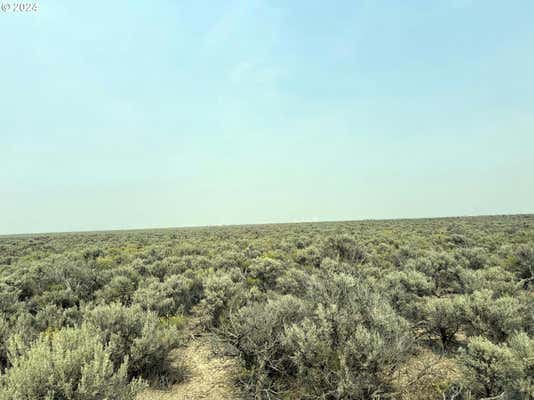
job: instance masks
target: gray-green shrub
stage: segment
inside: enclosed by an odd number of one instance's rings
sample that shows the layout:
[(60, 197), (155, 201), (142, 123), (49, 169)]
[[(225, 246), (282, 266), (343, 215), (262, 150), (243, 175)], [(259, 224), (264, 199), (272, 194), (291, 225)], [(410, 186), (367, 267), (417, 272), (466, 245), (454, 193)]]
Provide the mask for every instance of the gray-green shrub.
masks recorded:
[(136, 380), (129, 382), (127, 373), (128, 365), (128, 357), (124, 356), (119, 366), (114, 366), (109, 349), (100, 342), (97, 332), (85, 325), (80, 328), (67, 328), (42, 336), (26, 351), (9, 359), (12, 365), (0, 379), (0, 400), (54, 400), (58, 399), (67, 400), (94, 400), (99, 399), (134, 400), (144, 385), (142, 381)]
[(100, 305), (86, 311), (84, 317), (88, 325), (94, 328), (101, 340), (106, 346), (110, 354), (110, 358), (117, 369), (126, 355), (129, 359), (128, 372), (128, 377), (142, 377), (157, 384), (166, 383), (172, 383), (175, 373), (170, 362), (169, 353), (179, 345), (179, 332), (172, 326), (162, 324), (155, 313), (145, 311), (138, 306), (126, 307), (117, 303), (107, 305)]

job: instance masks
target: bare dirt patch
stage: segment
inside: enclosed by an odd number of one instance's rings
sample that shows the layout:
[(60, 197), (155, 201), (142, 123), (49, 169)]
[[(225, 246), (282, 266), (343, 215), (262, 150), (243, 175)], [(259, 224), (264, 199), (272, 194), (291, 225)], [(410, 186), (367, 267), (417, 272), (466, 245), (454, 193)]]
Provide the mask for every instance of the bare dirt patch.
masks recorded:
[(188, 377), (183, 383), (177, 384), (165, 391), (152, 389), (148, 389), (140, 395), (139, 400), (234, 400), (242, 398), (234, 383), (234, 378), (237, 371), (235, 360), (229, 357), (222, 357), (213, 355), (211, 346), (207, 338), (202, 337), (191, 338), (185, 347), (179, 350), (177, 356), (188, 370)]

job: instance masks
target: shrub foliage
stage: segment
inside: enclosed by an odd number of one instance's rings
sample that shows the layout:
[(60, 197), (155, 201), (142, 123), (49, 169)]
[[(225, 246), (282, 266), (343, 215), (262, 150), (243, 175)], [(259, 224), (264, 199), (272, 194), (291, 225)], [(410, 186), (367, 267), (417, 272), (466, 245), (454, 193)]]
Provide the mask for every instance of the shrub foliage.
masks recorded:
[(292, 400), (440, 399), (472, 400), (486, 398), (533, 400), (534, 394), (534, 215), (514, 216), (245, 226), (122, 232), (0, 237), (0, 400), (51, 400), (134, 399), (146, 385), (169, 385), (183, 375), (175, 349), (184, 341), (183, 327), (187, 324), (216, 338), (240, 363), (238, 383), (249, 398)]

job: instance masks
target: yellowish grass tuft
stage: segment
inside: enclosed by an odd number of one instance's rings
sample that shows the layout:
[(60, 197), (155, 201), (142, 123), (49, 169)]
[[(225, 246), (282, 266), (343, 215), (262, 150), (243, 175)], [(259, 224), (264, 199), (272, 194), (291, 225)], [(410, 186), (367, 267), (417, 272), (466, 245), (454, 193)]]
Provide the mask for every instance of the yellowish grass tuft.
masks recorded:
[(408, 361), (401, 370), (394, 383), (399, 392), (399, 398), (403, 400), (419, 400), (442, 399), (443, 394), (451, 384), (457, 381), (461, 376), (459, 369), (453, 359), (445, 356), (440, 356), (427, 349), (423, 349), (417, 355)]

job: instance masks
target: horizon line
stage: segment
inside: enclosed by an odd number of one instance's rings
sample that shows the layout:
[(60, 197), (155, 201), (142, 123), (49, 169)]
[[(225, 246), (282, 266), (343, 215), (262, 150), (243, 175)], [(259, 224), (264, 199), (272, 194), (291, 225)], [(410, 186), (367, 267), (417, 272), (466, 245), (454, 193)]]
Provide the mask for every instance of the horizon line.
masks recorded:
[(312, 224), (362, 222), (375, 221), (373, 222), (388, 221), (425, 220), (432, 219), (437, 220), (441, 219), (499, 217), (518, 217), (522, 216), (527, 217), (534, 216), (534, 213), (505, 213), (503, 214), (482, 214), (460, 215), (436, 216), (414, 217), (375, 218), (322, 220), (316, 221), (306, 220), (283, 222), (270, 222), (247, 223), (223, 224), (201, 225), (169, 226), (165, 227), (137, 228), (118, 228), (90, 230), (56, 231), (47, 231), (20, 233), (12, 233), (0, 234), (0, 239), (4, 238), (26, 236), (49, 235), (90, 234), (130, 232), (176, 230), (208, 228), (259, 226), (283, 225), (306, 224)]

